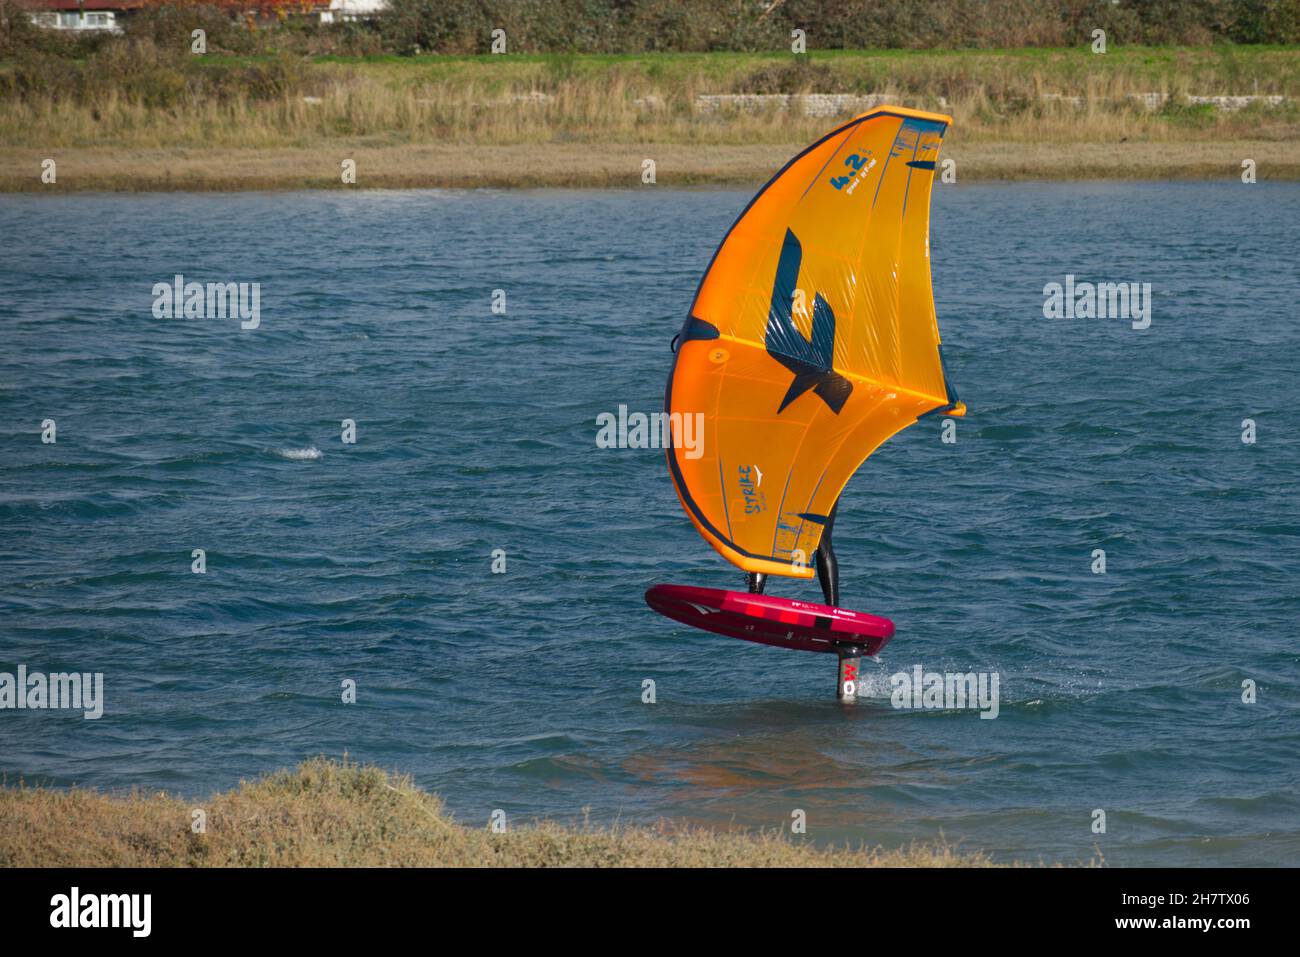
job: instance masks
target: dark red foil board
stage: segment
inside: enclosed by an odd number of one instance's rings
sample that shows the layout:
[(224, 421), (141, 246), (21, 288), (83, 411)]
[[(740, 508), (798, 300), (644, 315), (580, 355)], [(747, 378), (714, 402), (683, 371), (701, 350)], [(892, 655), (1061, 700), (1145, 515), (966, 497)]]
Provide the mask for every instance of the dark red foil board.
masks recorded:
[(815, 603), (772, 596), (680, 585), (662, 584), (649, 589), (644, 597), (651, 608), (670, 619), (701, 629), (762, 644), (798, 650), (836, 653), (840, 646), (858, 645), (866, 655), (875, 655), (888, 643), (895, 630), (893, 622), (885, 618)]

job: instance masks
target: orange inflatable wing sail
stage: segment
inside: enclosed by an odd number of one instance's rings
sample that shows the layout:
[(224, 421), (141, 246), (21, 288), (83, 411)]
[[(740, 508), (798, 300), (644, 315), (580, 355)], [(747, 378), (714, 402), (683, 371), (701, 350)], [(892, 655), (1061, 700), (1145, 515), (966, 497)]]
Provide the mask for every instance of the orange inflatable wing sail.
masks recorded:
[(932, 291), (928, 246), (930, 193), (941, 139), (951, 119), (944, 116), (889, 106), (853, 119), (800, 153), (759, 192), (726, 235), (702, 281), (681, 335), (668, 385), (665, 410), (671, 415), (703, 413), (702, 442), (667, 450), (669, 468), (683, 506), (702, 536), (729, 561), (746, 571), (810, 578), (823, 524), (851, 475), (881, 443), (929, 411), (964, 412), (945, 379)]

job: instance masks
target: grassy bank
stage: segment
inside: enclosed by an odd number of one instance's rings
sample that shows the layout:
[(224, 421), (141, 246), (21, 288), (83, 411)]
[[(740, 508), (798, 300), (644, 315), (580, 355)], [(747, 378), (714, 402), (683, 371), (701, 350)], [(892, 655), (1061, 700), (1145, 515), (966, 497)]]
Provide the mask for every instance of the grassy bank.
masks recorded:
[[(359, 187), (436, 186), (639, 185), (642, 159), (655, 159), (659, 184), (726, 183), (757, 185), (800, 147), (852, 114), (805, 116), (803, 101), (728, 103), (707, 110), (701, 97), (734, 94), (868, 94), (955, 117), (944, 155), (958, 159), (960, 180), (1003, 178), (1157, 177), (1234, 179), (1244, 158), (1255, 159), (1261, 179), (1300, 179), (1300, 47), (1116, 48), (1101, 56), (1082, 48), (996, 51), (822, 51), (797, 59), (788, 54), (511, 55), (342, 58), (191, 56), (142, 45), (110, 61), (0, 62), (0, 163), (0, 190), (341, 187), (340, 162), (355, 159)], [(1277, 96), (1285, 102), (1227, 110), (1188, 99), (1200, 95)], [(43, 159), (58, 163), (57, 185), (40, 182)]]
[[(781, 834), (742, 834), (660, 828), (564, 826), (552, 823), (514, 827), (502, 833), (455, 824), (436, 797), (414, 787), (410, 780), (372, 767), (315, 759), (290, 772), (280, 772), (203, 801), (189, 802), (162, 793), (109, 796), (86, 790), (59, 791), (19, 787), (0, 788), (0, 866), (302, 866), (709, 867), (718, 866), (978, 867), (992, 865), (983, 855), (959, 854), (949, 847), (918, 847), (902, 850), (818, 848)], [(206, 812), (206, 833), (192, 833), (191, 820), (196, 807)]]

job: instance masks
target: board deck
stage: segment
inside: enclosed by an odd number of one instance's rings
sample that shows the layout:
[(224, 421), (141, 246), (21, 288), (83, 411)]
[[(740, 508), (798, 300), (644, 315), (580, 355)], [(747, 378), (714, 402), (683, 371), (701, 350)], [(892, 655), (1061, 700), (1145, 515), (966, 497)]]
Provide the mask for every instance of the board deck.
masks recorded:
[(673, 620), (705, 630), (758, 643), (798, 650), (836, 653), (846, 646), (859, 646), (865, 655), (876, 655), (888, 642), (895, 632), (894, 623), (888, 619), (831, 606), (773, 596), (681, 585), (662, 584), (651, 587), (645, 594), (645, 600), (652, 609)]

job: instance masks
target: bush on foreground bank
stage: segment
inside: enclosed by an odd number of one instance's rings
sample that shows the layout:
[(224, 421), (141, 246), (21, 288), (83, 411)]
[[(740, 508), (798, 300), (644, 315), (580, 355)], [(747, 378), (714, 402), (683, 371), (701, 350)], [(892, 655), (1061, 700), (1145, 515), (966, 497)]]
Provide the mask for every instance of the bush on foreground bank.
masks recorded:
[[(882, 866), (992, 867), (987, 856), (957, 853), (951, 846), (917, 847), (902, 850), (821, 848), (776, 834), (716, 833), (691, 829), (567, 826), (550, 823), (513, 827), (503, 834), (456, 824), (435, 796), (415, 788), (410, 779), (370, 767), (318, 758), (195, 803), (161, 793), (108, 796), (93, 791), (8, 787), (0, 789), (0, 867), (31, 866), (126, 867), (167, 866), (397, 866), (613, 867)], [(190, 824), (195, 807), (206, 812), (206, 833), (194, 834)]]

